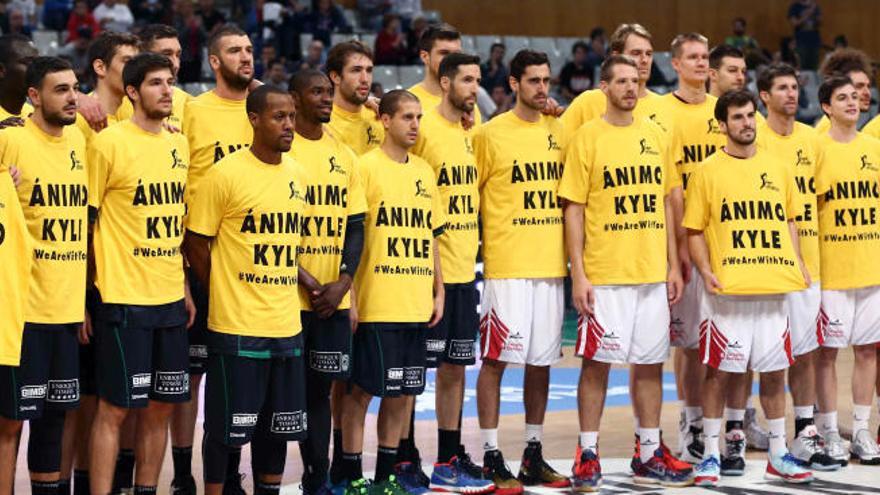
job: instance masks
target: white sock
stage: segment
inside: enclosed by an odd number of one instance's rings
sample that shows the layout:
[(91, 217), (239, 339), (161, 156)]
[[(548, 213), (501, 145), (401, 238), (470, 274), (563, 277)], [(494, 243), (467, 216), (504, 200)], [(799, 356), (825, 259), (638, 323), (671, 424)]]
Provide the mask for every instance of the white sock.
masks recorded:
[(483, 448), (485, 452), (496, 450), (498, 449), (498, 428), (492, 429), (480, 429), (480, 434), (483, 445)]
[(660, 446), (660, 428), (642, 428), (639, 430), (640, 456), (641, 462), (648, 462), (654, 454), (655, 450)]
[(820, 412), (815, 414), (815, 421), (819, 430), (820, 434), (824, 437), (833, 432), (838, 432), (838, 420), (837, 411), (830, 411), (832, 412), (822, 413)]
[(543, 425), (541, 424), (530, 424), (526, 423), (525, 428), (525, 439), (526, 443), (532, 442), (536, 442), (540, 443), (542, 441)]
[(784, 455), (787, 451), (785, 435), (785, 417), (774, 419), (768, 419), (769, 445), (769, 455), (772, 457), (776, 457)]
[(746, 409), (734, 409), (726, 407), (724, 409), (724, 415), (725, 421), (737, 421), (741, 423), (744, 421)]
[(701, 406), (687, 406), (683, 409), (685, 410), (685, 415), (688, 426), (693, 426), (697, 428), (703, 428), (703, 412)]
[(593, 451), (594, 453), (597, 451), (598, 435), (597, 430), (592, 432), (579, 432), (579, 443), (582, 449), (587, 450)]
[(707, 459), (710, 456), (714, 455), (715, 457), (720, 459), (720, 436), (722, 420), (721, 418), (703, 418), (702, 422), (703, 426), (704, 446), (704, 452), (703, 459)]
[(746, 403), (746, 409), (754, 409), (752, 397), (750, 396), (749, 396)]
[(814, 416), (814, 408), (811, 404), (810, 406), (794, 406), (794, 414), (796, 419), (812, 419)]
[(860, 430), (869, 429), (869, 422), (871, 411), (871, 405), (861, 405), (855, 404), (853, 407), (853, 414), (852, 433), (854, 437)]

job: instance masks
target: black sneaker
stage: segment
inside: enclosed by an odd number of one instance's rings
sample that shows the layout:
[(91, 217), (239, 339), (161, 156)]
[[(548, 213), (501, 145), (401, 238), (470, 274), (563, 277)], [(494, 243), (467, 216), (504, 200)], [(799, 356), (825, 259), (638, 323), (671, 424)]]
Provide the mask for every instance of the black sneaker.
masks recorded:
[(483, 467), (484, 478), (493, 481), (496, 487), (495, 495), (518, 495), (523, 493), (523, 485), (511, 472), (507, 466), (501, 452), (497, 450), (488, 451), (484, 454)]
[(741, 476), (744, 474), (745, 466), (744, 456), (746, 447), (746, 438), (745, 433), (741, 430), (738, 429), (729, 431), (725, 435), (725, 455), (721, 455), (721, 474), (724, 476)]
[(244, 479), (245, 475), (238, 473), (227, 477), (224, 483), (222, 494), (225, 495), (247, 495), (242, 485), (242, 480)]
[(558, 488), (568, 487), (571, 483), (568, 477), (561, 474), (556, 471), (543, 459), (542, 450), (542, 445), (538, 442), (529, 442), (523, 453), (522, 461), (517, 479), (524, 485), (529, 486), (534, 486), (538, 485), (547, 487)]
[(196, 484), (195, 480), (193, 476), (189, 476), (187, 479), (181, 480), (176, 479), (172, 481), (171, 487), (171, 491), (172, 495), (196, 495)]
[(427, 489), (430, 485), (430, 477), (423, 471), (422, 464), (422, 460), (418, 448), (413, 448), (413, 455), (410, 461), (414, 465), (415, 469), (415, 473), (419, 484)]
[(463, 445), (460, 445), (457, 454), (459, 468), (473, 478), (478, 479), (489, 479), (484, 477), (483, 467), (475, 464), (465, 449)]

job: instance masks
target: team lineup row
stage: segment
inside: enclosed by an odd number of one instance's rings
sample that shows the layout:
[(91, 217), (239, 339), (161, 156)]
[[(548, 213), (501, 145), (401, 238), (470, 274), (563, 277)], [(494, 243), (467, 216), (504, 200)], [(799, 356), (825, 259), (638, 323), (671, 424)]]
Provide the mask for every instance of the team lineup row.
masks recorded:
[[(205, 493), (236, 493), (241, 445), (252, 443), (255, 493), (279, 493), (288, 440), (301, 441), (304, 493), (423, 493), (429, 490), (516, 495), (528, 484), (595, 492), (602, 483), (597, 437), (611, 363), (630, 363), (636, 440), (632, 466), (634, 482), (669, 486), (708, 485), (744, 472), (744, 412), (753, 371), (760, 373), (762, 405), (769, 424), (767, 477), (808, 483), (814, 470), (837, 470), (853, 455), (866, 465), (880, 463), (880, 453), (868, 427), (880, 330), (876, 264), (880, 142), (869, 136), (877, 123), (857, 131), (864, 67), (849, 66), (823, 83), (818, 96), (829, 121), (820, 133), (797, 122), (798, 74), (786, 65), (770, 65), (757, 79), (767, 118), (757, 113), (757, 96), (745, 91), (743, 54), (692, 33), (677, 36), (671, 47), (680, 88), (663, 97), (646, 90), (653, 48), (650, 33), (635, 23), (615, 31), (598, 90), (586, 92), (563, 112), (548, 96), (550, 69), (546, 54), (524, 49), (510, 63), (516, 107), (484, 124), (475, 104), (480, 75), (478, 57), (462, 53), (459, 34), (447, 24), (428, 28), (419, 46), (427, 71), (423, 83), (370, 102), (371, 52), (356, 41), (334, 46), (325, 73), (303, 70), (292, 77), (289, 92), (254, 84), (252, 46), (246, 34), (231, 25), (217, 31), (208, 47), (218, 87), (194, 99), (173, 86), (181, 49), (172, 28), (153, 25), (140, 39), (108, 32), (97, 39), (91, 53), (96, 92), (82, 96), (70, 65), (53, 57), (39, 57), (27, 40), (0, 37), (4, 119), (0, 133), (0, 249), (4, 310), (0, 359), (0, 492), (11, 492), (21, 422), (30, 420), (28, 459), (33, 493), (69, 493), (74, 469), (74, 493), (155, 493), (170, 426), (175, 469), (173, 493), (195, 493), (191, 456), (201, 377), (206, 373), (203, 451)], [(557, 473), (543, 460), (541, 443), (550, 367), (561, 358), (564, 277), (571, 275), (578, 327), (580, 433), (571, 477)], [(518, 476), (511, 474), (498, 447), (499, 387), (507, 363), (525, 364), (526, 447)], [(423, 391), (427, 367), (437, 367), (438, 458), (431, 476), (424, 475), (412, 428), (414, 397)], [(677, 459), (660, 437), (661, 374), (671, 346), (680, 347), (675, 373), (685, 405)], [(475, 361), (475, 350), (483, 358), (477, 385), (483, 467), (474, 464), (460, 442), (464, 368)], [(855, 349), (853, 442), (844, 441), (837, 430), (835, 351), (851, 346)], [(376, 432), (379, 446), (374, 481), (365, 481), (361, 465), (365, 415), (372, 397), (382, 397)], [(795, 404), (795, 437), (785, 442), (785, 369)], [(473, 268), (481, 244), (486, 282), (478, 315)], [(726, 417), (725, 456), (720, 455), (721, 417)]]

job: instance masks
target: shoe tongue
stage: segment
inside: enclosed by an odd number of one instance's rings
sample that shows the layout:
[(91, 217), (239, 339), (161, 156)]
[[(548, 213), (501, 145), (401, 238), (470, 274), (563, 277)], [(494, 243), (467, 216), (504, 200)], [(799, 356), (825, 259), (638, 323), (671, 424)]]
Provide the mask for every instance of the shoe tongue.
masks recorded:
[(818, 431), (815, 425), (811, 424), (812, 425), (807, 425), (801, 432), (800, 436), (811, 437), (816, 436), (818, 435)]
[(729, 436), (731, 440), (743, 440), (745, 439), (745, 435), (743, 431), (738, 429), (737, 430), (733, 430), (727, 433), (727, 436)]

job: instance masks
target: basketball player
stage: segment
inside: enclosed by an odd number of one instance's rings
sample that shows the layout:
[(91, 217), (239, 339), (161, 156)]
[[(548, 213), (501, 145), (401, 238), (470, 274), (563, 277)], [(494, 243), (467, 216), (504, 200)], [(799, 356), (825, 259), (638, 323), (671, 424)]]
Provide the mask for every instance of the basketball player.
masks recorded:
[[(841, 48), (830, 53), (823, 62), (818, 73), (825, 79), (834, 76), (846, 76), (850, 78), (859, 94), (859, 109), (860, 113), (870, 112), (872, 97), (872, 79), (873, 67), (870, 59), (863, 51), (853, 48)], [(880, 139), (880, 121), (876, 117), (865, 125), (862, 131)], [(830, 119), (826, 114), (816, 124), (816, 130), (822, 135), (830, 129)]]
[[(334, 87), (333, 106), (329, 127), (335, 136), (349, 146), (358, 156), (379, 146), (383, 140), (384, 129), (378, 119), (375, 111), (365, 106), (370, 94), (373, 70), (372, 51), (357, 40), (352, 40), (340, 43), (332, 47), (328, 53), (325, 69)], [(334, 420), (338, 419), (334, 412)]]
[(23, 125), (23, 119), (32, 113), (33, 108), (27, 101), (27, 88), (25, 80), (26, 69), (38, 54), (37, 50), (30, 39), (21, 35), (7, 34), (0, 37), (0, 64), (3, 68), (3, 73), (0, 79), (0, 128), (12, 125)]

